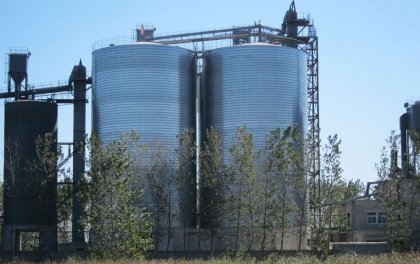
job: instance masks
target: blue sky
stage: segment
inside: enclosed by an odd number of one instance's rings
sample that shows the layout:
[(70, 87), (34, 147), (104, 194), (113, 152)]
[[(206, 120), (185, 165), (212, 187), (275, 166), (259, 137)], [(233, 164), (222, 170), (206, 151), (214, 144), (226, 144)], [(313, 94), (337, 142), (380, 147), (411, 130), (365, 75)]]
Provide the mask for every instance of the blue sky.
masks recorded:
[[(418, 26), (418, 14), (420, 10), (420, 0), (393, 1), (387, 0), (296, 0), (296, 6), (299, 13), (311, 14), (318, 32), (320, 60), (320, 108), (321, 136), (324, 143), (327, 135), (337, 133), (342, 140), (342, 165), (346, 179), (359, 178), (364, 182), (376, 180), (375, 164), (379, 159), (380, 150), (391, 130), (398, 130), (398, 118), (405, 111), (403, 103), (420, 97), (418, 77), (420, 73), (420, 37)], [(171, 1), (167, 0), (142, 1), (126, 0), (113, 1), (85, 0), (42, 0), (36, 1), (14, 0), (0, 0), (0, 56), (0, 69), (4, 72), (5, 55), (11, 47), (28, 47), (32, 54), (29, 64), (29, 83), (53, 82), (67, 79), (73, 66), (81, 59), (90, 73), (92, 44), (99, 39), (130, 34), (139, 23), (154, 24), (158, 34), (227, 27), (235, 25), (249, 25), (259, 20), (266, 25), (279, 27), (290, 4), (290, 0), (241, 1), (237, 0), (192, 1), (186, 0)], [(71, 130), (71, 106), (60, 106), (59, 141), (71, 141), (71, 134), (64, 130)], [(0, 106), (0, 138), (3, 138), (4, 107)], [(0, 88), (4, 90), (6, 86), (4, 74), (0, 79)], [(0, 149), (4, 149), (1, 140)]]

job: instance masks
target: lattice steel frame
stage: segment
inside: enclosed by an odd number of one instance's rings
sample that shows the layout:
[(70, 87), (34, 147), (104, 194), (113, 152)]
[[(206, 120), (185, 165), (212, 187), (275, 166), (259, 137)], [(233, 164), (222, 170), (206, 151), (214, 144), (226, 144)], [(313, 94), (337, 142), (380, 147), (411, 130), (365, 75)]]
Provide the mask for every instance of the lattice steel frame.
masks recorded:
[[(318, 37), (311, 37), (307, 43), (306, 51), (307, 51), (307, 73), (308, 113), (308, 135), (307, 150), (309, 186), (313, 188), (312, 192), (316, 199), (320, 199), (321, 182), (320, 179), (320, 133), (319, 110), (319, 76)], [(316, 207), (312, 203), (314, 222), (316, 225), (317, 221), (317, 215), (319, 216), (322, 212), (316, 212)], [(314, 201), (309, 201), (313, 203)]]

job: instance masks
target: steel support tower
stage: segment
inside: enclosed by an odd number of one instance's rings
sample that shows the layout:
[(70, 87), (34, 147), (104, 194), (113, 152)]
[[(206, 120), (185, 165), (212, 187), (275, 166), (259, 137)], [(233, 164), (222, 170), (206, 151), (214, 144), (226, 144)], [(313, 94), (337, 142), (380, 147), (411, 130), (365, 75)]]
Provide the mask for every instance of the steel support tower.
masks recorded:
[[(85, 172), (85, 157), (84, 148), (86, 129), (86, 105), (87, 101), (86, 97), (87, 85), (92, 83), (92, 79), (86, 76), (86, 69), (80, 60), (79, 65), (75, 65), (70, 76), (68, 83), (64, 85), (48, 86), (35, 89), (34, 87), (28, 87), (23, 90), (18, 89), (15, 84), (15, 91), (11, 91), (9, 84), (8, 92), (0, 93), (0, 99), (13, 98), (16, 100), (25, 100), (29, 98), (36, 100), (40, 96), (47, 96), (47, 100), (52, 100), (58, 103), (69, 103), (73, 104), (73, 142), (65, 145), (73, 145), (73, 152), (66, 157), (65, 161), (57, 165), (60, 167), (71, 158), (73, 158), (73, 180), (71, 184), (73, 185), (72, 198), (72, 242), (84, 243), (84, 234), (80, 224), (80, 220), (82, 212), (81, 203), (77, 194), (79, 189), (79, 184)], [(57, 95), (61, 95), (69, 99), (53, 99)]]

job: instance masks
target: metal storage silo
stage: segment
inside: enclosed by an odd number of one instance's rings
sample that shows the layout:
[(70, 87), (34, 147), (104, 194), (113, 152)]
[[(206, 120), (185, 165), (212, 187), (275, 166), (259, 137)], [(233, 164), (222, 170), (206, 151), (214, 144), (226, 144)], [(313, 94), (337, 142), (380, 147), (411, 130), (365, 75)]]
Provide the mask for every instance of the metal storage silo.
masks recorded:
[[(252, 134), (254, 139), (254, 151), (262, 150), (264, 146), (266, 135), (276, 128), (280, 128), (282, 132), (289, 126), (297, 126), (304, 136), (306, 132), (307, 106), (306, 97), (307, 93), (307, 60), (306, 53), (299, 49), (261, 43), (254, 43), (215, 49), (204, 53), (204, 86), (205, 92), (203, 116), (206, 128), (213, 127), (221, 137), (224, 157), (223, 161), (227, 166), (231, 165), (232, 159), (229, 151), (235, 139), (237, 127), (244, 126), (248, 132)], [(229, 215), (222, 215), (218, 224), (224, 232), (234, 237), (235, 232), (229, 220)], [(285, 241), (285, 245), (297, 245), (298, 238), (289, 233)], [(272, 241), (276, 241), (278, 234), (276, 230), (272, 230), (271, 237)], [(300, 204), (302, 199), (296, 193), (296, 201)], [(233, 239), (226, 242), (232, 246), (236, 245)], [(228, 188), (232, 191), (238, 186), (234, 184)], [(256, 226), (263, 222), (256, 221)], [(212, 195), (211, 191), (206, 195)]]
[[(185, 128), (194, 128), (195, 120), (194, 112), (195, 96), (195, 78), (196, 74), (195, 61), (195, 53), (183, 48), (152, 43), (137, 43), (124, 45), (113, 45), (93, 51), (93, 129), (101, 141), (106, 144), (119, 137), (122, 132), (128, 132), (135, 130), (140, 136), (142, 143), (152, 145), (155, 138), (159, 140), (168, 150), (174, 150), (178, 147), (177, 135), (182, 133)], [(192, 198), (187, 196), (193, 192), (194, 186), (184, 194), (180, 194), (174, 187), (173, 192), (173, 208), (185, 201), (191, 202)], [(167, 158), (176, 163), (176, 158), (174, 154)], [(193, 220), (192, 216), (188, 222), (190, 226)], [(179, 200), (180, 195), (184, 196)], [(146, 191), (146, 201), (148, 196)]]
[(306, 53), (301, 50), (282, 46), (257, 43), (215, 49), (204, 53), (205, 95), (204, 118), (207, 129), (212, 126), (221, 135), (226, 157), (226, 163), (230, 160), (228, 150), (231, 146), (238, 126), (245, 126), (248, 132), (253, 134), (255, 150), (263, 147), (265, 135), (276, 128), (283, 130), (290, 125), (297, 125), (302, 133), (306, 133), (307, 104), (306, 99)]
[(155, 136), (163, 141), (171, 148), (176, 148), (176, 136), (185, 128), (194, 127), (194, 95), (195, 61), (193, 52), (182, 48), (151, 43), (149, 44), (135, 44), (115, 46), (100, 49), (93, 52), (93, 128), (102, 141), (106, 143), (118, 138), (121, 132), (130, 132), (133, 128), (140, 134), (145, 143), (151, 142)]

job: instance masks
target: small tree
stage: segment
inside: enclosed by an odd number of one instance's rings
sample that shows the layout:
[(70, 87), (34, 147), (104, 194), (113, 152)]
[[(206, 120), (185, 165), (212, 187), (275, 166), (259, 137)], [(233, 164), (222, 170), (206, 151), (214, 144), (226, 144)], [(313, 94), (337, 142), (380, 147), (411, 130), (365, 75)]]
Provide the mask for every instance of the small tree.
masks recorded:
[(293, 233), (298, 237), (298, 249), (301, 251), (304, 237), (307, 233), (309, 212), (308, 207), (309, 202), (308, 191), (308, 184), (306, 174), (307, 173), (304, 156), (305, 147), (303, 138), (300, 130), (296, 127), (289, 127), (284, 131), (284, 136), (287, 140), (286, 148), (286, 152), (289, 162), (289, 172), (291, 181), (291, 185), (290, 187), (293, 193), (291, 204), (291, 208)]
[[(36, 140), (36, 157), (29, 165), (27, 169), (33, 176), (29, 186), (31, 188), (39, 189), (37, 198), (40, 206), (44, 207), (44, 204), (48, 204), (50, 209), (46, 210), (42, 210), (41, 214), (51, 215), (53, 210), (56, 210), (57, 219), (50, 219), (49, 221), (57, 225), (58, 236), (62, 241), (67, 242), (71, 241), (71, 237), (69, 231), (71, 228), (71, 217), (72, 209), (71, 196), (73, 188), (72, 189), (71, 179), (69, 176), (70, 170), (63, 167), (59, 167), (59, 164), (64, 165), (65, 159), (63, 151), (61, 146), (57, 146), (52, 134), (48, 133), (41, 137)], [(64, 180), (57, 187), (55, 190), (58, 177)], [(40, 215), (39, 221), (43, 221), (44, 216)], [(55, 200), (58, 202), (56, 204), (50, 204), (50, 202)]]
[(306, 189), (305, 172), (303, 165), (303, 144), (298, 129), (293, 127), (288, 127), (283, 132), (279, 129), (271, 131), (270, 136), (267, 138), (264, 153), (265, 158), (264, 169), (262, 195), (263, 193), (263, 207), (262, 219), (263, 225), (262, 247), (263, 251), (268, 231), (275, 231), (280, 233), (280, 251), (283, 251), (284, 243), (287, 235), (294, 233), (301, 239), (304, 232), (304, 227), (306, 215), (305, 210)]
[(149, 215), (143, 207), (139, 206), (142, 202), (143, 196), (142, 192), (133, 190), (135, 179), (139, 175), (134, 175), (130, 169), (132, 162), (131, 153), (139, 153), (132, 149), (134, 141), (139, 141), (136, 133), (131, 133), (129, 137), (116, 140), (104, 146), (93, 135), (88, 142), (88, 149), (90, 153), (89, 170), (80, 190), (82, 200), (86, 209), (83, 219), (84, 225), (90, 229), (92, 248), (95, 257), (103, 259), (140, 258), (150, 249), (152, 244), (151, 235), (151, 225)]
[[(2, 206), (10, 208), (10, 215), (14, 214), (14, 200), (16, 199), (17, 191), (17, 180), (23, 175), (20, 175), (22, 168), (26, 164), (22, 164), (22, 160), (21, 143), (17, 139), (12, 137), (8, 137), (5, 141), (4, 158), (4, 177), (3, 197), (2, 195), (4, 205)], [(13, 242), (13, 234), (14, 230), (13, 225), (10, 229), (10, 233), (9, 248), (12, 248)]]
[(201, 161), (200, 172), (201, 180), (200, 182), (201, 188), (199, 217), (201, 225), (209, 230), (210, 236), (210, 243), (211, 251), (213, 251), (214, 243), (214, 238), (219, 235), (217, 231), (223, 220), (223, 214), (227, 213), (228, 196), (227, 195), (228, 186), (232, 183), (232, 178), (228, 172), (227, 174), (226, 167), (223, 163), (223, 152), (221, 138), (214, 129), (212, 126), (210, 129), (206, 131), (206, 136), (201, 149)]
[(163, 234), (166, 233), (161, 229), (166, 220), (167, 232), (166, 249), (169, 250), (169, 243), (172, 236), (172, 208), (171, 199), (173, 195), (171, 189), (174, 183), (174, 179), (171, 177), (172, 175), (168, 158), (169, 156), (169, 149), (168, 151), (156, 137), (152, 143), (148, 151), (147, 167), (146, 178), (145, 176), (147, 189), (146, 193), (149, 206), (148, 210), (150, 211), (152, 217), (153, 223), (154, 253), (156, 253)]
[(354, 180), (352, 179), (347, 182), (348, 183), (343, 182), (344, 184), (345, 185), (341, 188), (345, 191), (341, 194), (343, 195), (342, 200), (346, 200), (355, 198), (364, 195), (365, 189), (364, 183), (359, 180), (361, 179), (358, 179)]
[[(57, 142), (52, 133), (46, 133), (46, 134), (37, 138), (35, 142), (36, 149), (34, 158), (26, 167), (27, 172), (31, 175), (30, 179), (27, 183), (28, 191), (34, 194), (36, 200), (37, 210), (36, 220), (40, 230), (41, 225), (53, 225), (57, 224), (57, 210), (55, 201), (57, 200), (57, 191), (56, 187), (57, 179), (59, 172), (64, 173), (64, 170), (59, 171), (57, 167), (57, 161), (63, 159), (61, 148), (57, 148)], [(43, 247), (44, 238), (41, 236), (42, 232), (40, 232), (40, 236), (33, 236), (34, 239), (40, 242), (37, 250), (41, 251)]]
[(196, 150), (196, 146), (194, 138), (194, 129), (185, 129), (181, 135), (177, 135), (178, 143), (178, 148), (176, 152), (178, 159), (178, 164), (175, 179), (177, 190), (181, 197), (179, 206), (180, 208), (184, 231), (183, 234), (183, 250), (186, 251), (186, 230), (188, 226), (192, 224), (187, 219), (193, 219), (195, 215), (195, 210), (194, 205), (196, 200), (195, 197), (195, 180), (194, 175)]
[(256, 168), (253, 138), (252, 134), (248, 133), (244, 127), (238, 127), (236, 131), (236, 136), (235, 141), (230, 151), (233, 160), (231, 170), (235, 176), (233, 191), (233, 196), (234, 206), (233, 206), (235, 222), (235, 253), (238, 249), (239, 245), (239, 236), (245, 233), (248, 238), (248, 251), (250, 251), (254, 242), (255, 230), (257, 223), (256, 210), (257, 212), (257, 204), (255, 199), (256, 195), (257, 181), (255, 171)]
[(345, 186), (344, 180), (342, 178), (342, 171), (340, 159), (341, 153), (340, 144), (341, 146), (341, 141), (336, 134), (333, 136), (329, 136), (328, 141), (323, 150), (324, 154), (323, 155), (319, 186), (315, 187), (316, 193), (312, 192), (313, 205), (315, 206), (314, 210), (317, 214), (313, 228), (314, 244), (314, 248), (322, 253), (326, 253), (329, 252), (330, 244), (329, 245), (330, 240), (339, 226), (341, 221), (339, 214), (340, 204), (343, 198), (343, 186)]
[(260, 192), (261, 197), (261, 226), (262, 230), (261, 237), (261, 250), (264, 255), (267, 247), (267, 242), (271, 235), (275, 230), (276, 213), (274, 201), (274, 194), (277, 190), (277, 186), (274, 181), (273, 173), (274, 167), (274, 155), (272, 155), (273, 149), (275, 145), (275, 135), (273, 131), (266, 138), (264, 147), (261, 156), (262, 161), (261, 166), (261, 178), (262, 180), (258, 183), (262, 186), (260, 187), (261, 193)]
[(71, 227), (72, 201), (71, 200), (73, 190), (72, 185), (71, 178), (68, 177), (64, 177), (62, 182), (57, 186), (57, 215), (58, 233), (59, 241), (66, 242), (71, 242), (71, 232), (70, 234)]
[(385, 235), (392, 250), (397, 250), (401, 249), (401, 245), (400, 241), (408, 241), (409, 229), (404, 210), (404, 204), (401, 198), (401, 185), (399, 169), (398, 168), (396, 156), (398, 152), (399, 140), (400, 140), (399, 136), (393, 130), (390, 136), (386, 141), (389, 148), (383, 147), (382, 150), (379, 164), (376, 165), (378, 176), (381, 182), (377, 189), (378, 194), (377, 199), (379, 204), (385, 211), (386, 220), (385, 229)]

